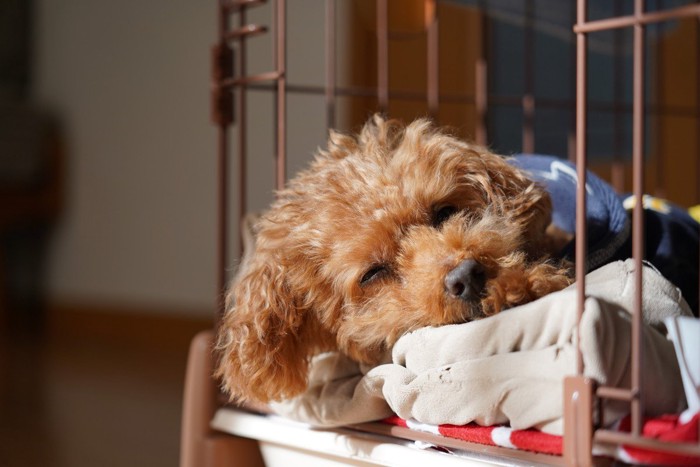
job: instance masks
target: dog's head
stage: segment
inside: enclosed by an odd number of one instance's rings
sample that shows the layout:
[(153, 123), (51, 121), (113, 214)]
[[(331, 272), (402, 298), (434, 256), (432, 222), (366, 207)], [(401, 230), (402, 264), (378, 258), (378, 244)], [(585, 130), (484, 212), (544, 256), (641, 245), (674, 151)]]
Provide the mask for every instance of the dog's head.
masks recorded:
[(219, 338), (222, 359), (217, 372), (234, 398), (267, 401), (290, 397), (305, 390), (309, 357), (325, 350), (338, 349), (360, 362), (375, 363), (404, 332), (424, 326), (462, 322), (495, 313), (500, 309), (529, 300), (534, 279), (525, 272), (546, 250), (546, 229), (550, 221), (551, 202), (545, 190), (501, 157), (440, 132), (423, 119), (406, 126), (375, 116), (356, 137), (332, 133), (327, 150), (320, 151), (310, 168), (292, 180), (257, 225), (256, 251), (242, 267), (227, 297), (227, 308)]

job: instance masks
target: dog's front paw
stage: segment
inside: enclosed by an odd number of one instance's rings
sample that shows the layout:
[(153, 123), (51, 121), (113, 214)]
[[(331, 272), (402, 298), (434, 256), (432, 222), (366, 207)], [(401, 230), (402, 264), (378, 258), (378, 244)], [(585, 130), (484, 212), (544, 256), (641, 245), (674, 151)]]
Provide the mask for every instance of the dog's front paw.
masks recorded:
[(545, 262), (527, 266), (513, 267), (500, 271), (497, 277), (488, 283), (487, 292), (481, 303), (484, 316), (490, 316), (503, 310), (527, 303), (564, 288), (573, 282), (571, 270), (564, 265), (559, 266)]
[(536, 265), (528, 270), (528, 290), (532, 301), (549, 294), (563, 289), (570, 285), (573, 281), (572, 269), (565, 264), (560, 265), (556, 265), (548, 263), (541, 263)]

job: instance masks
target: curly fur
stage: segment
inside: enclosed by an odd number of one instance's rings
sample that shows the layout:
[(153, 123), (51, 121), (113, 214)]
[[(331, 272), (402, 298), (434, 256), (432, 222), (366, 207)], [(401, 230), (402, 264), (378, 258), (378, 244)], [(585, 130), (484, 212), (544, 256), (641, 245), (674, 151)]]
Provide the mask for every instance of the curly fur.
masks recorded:
[[(309, 358), (325, 350), (340, 350), (361, 363), (377, 363), (402, 334), (421, 327), (463, 322), (483, 317), (532, 300), (567, 286), (572, 281), (569, 265), (552, 262), (547, 255), (552, 243), (547, 231), (551, 214), (551, 201), (545, 190), (501, 157), (439, 131), (424, 119), (406, 126), (375, 115), (356, 137), (331, 132), (327, 149), (319, 151), (310, 168), (291, 180), (256, 226), (255, 254), (247, 257), (227, 295), (226, 311), (219, 334), (218, 347), (222, 356), (216, 373), (233, 399), (266, 402), (295, 396), (306, 388)], [(445, 275), (464, 259), (474, 259), (484, 267), (485, 285), (479, 300), (466, 303), (444, 292)], [(456, 207), (455, 213), (437, 225), (434, 212), (447, 205)], [(361, 280), (374, 268), (379, 271), (369, 280)]]

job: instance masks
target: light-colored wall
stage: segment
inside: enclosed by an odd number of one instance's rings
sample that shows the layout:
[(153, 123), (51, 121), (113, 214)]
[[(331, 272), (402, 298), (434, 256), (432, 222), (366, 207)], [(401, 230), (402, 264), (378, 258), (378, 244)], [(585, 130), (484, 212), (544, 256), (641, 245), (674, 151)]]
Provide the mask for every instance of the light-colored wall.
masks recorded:
[[(209, 49), (215, 38), (215, 1), (167, 0), (37, 0), (35, 14), (34, 100), (51, 110), (61, 121), (67, 143), (66, 210), (54, 237), (49, 267), (49, 300), (63, 303), (103, 303), (187, 312), (210, 313), (215, 304), (215, 131), (209, 120)], [(261, 209), (271, 200), (271, 97), (260, 93), (251, 97), (251, 179), (250, 208)], [(319, 0), (301, 0), (289, 9), (289, 31), (309, 47), (289, 47), (290, 59), (299, 64), (289, 71), (301, 80), (318, 81), (322, 68), (322, 28), (307, 27), (318, 23), (323, 13)], [(290, 98), (290, 173), (302, 166), (325, 135), (322, 98)], [(251, 44), (251, 68), (263, 70), (271, 63), (268, 39), (262, 38)], [(265, 15), (264, 9), (250, 16)]]

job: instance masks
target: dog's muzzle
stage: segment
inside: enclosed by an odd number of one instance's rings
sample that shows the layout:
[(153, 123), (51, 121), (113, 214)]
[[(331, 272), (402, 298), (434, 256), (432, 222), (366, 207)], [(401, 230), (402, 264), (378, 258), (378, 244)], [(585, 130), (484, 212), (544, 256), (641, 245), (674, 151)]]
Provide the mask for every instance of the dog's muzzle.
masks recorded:
[(463, 260), (463, 261), (445, 275), (444, 284), (446, 292), (452, 297), (460, 299), (464, 301), (471, 302), (479, 299), (486, 283), (486, 271), (482, 264), (472, 259)]

